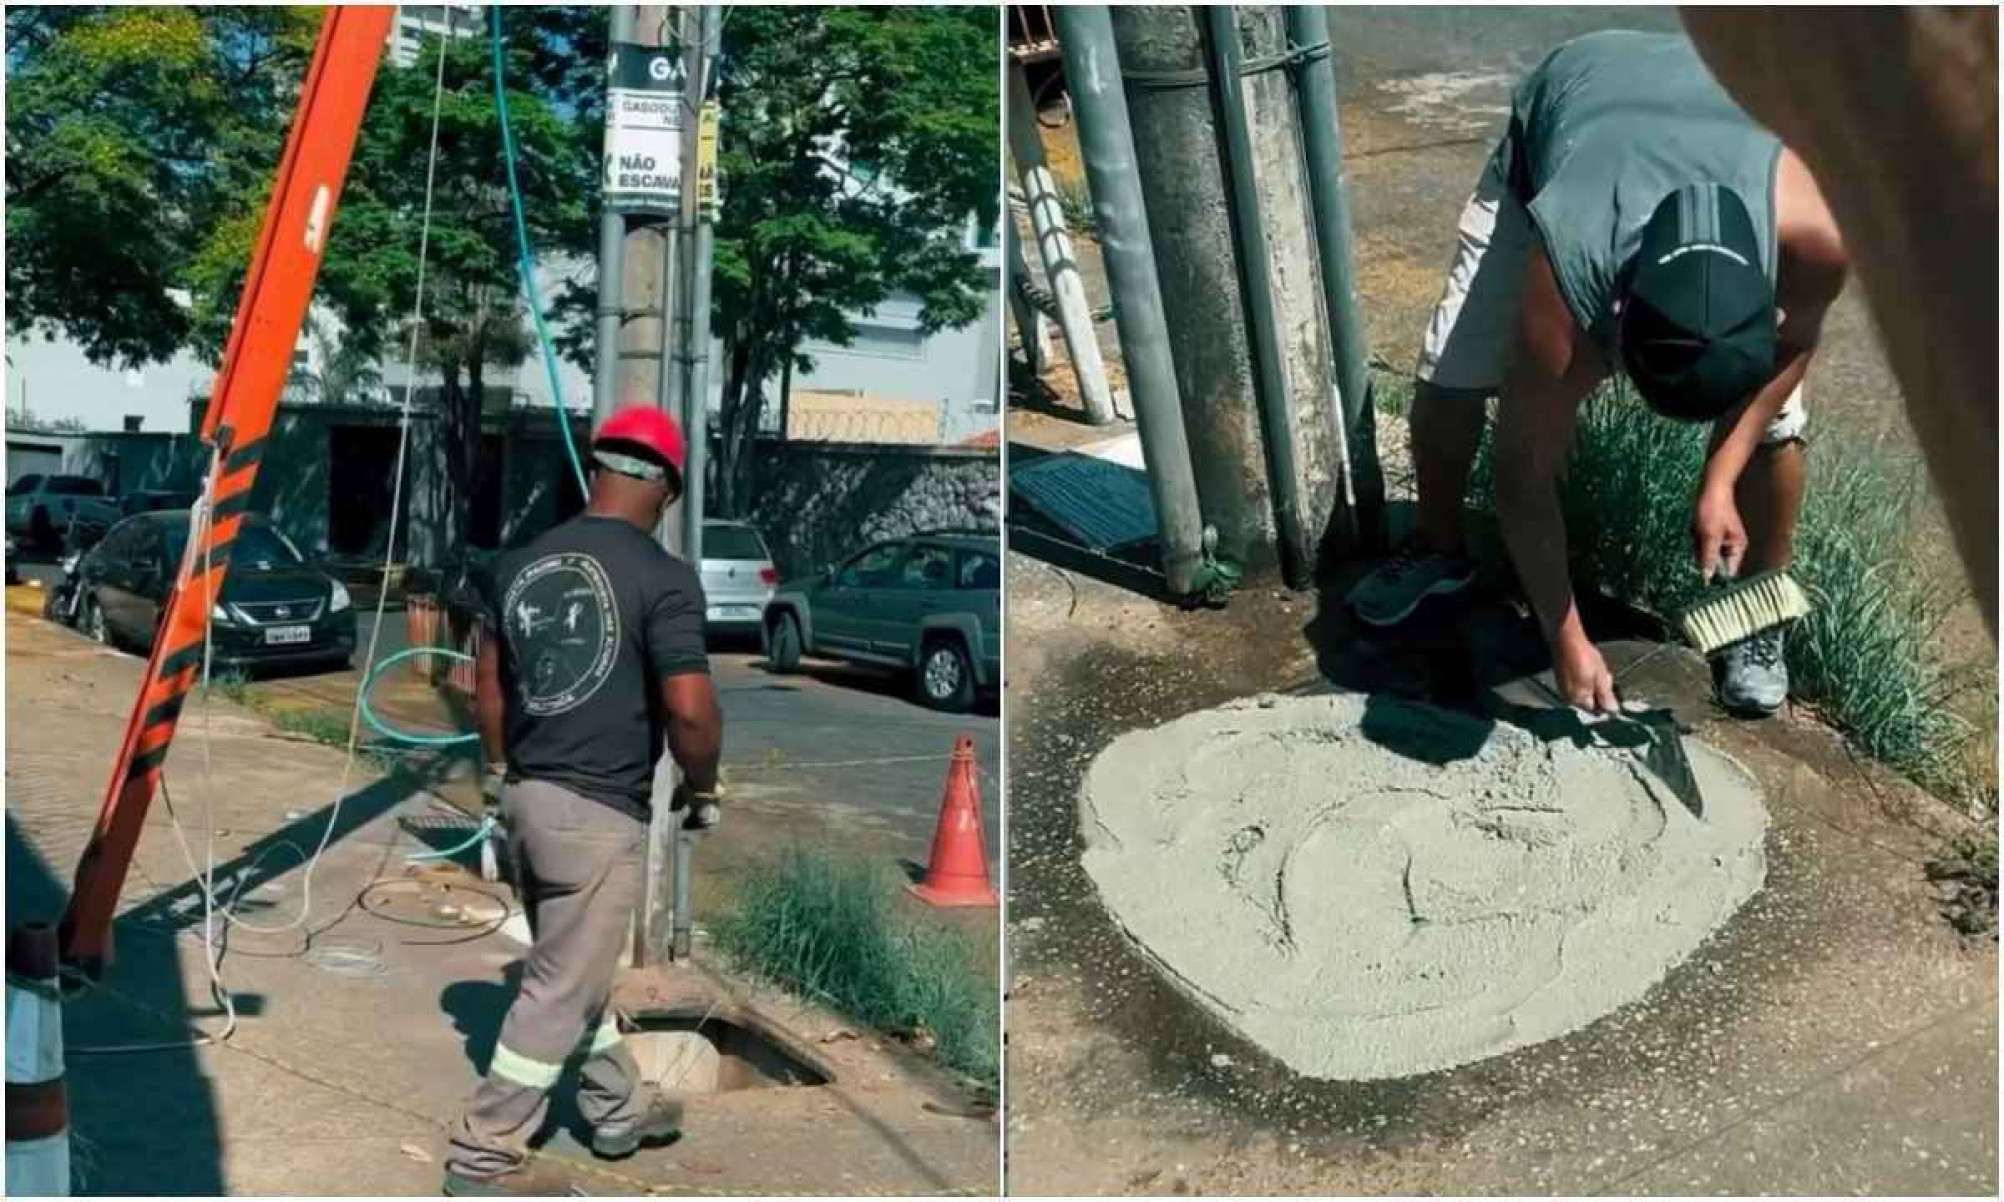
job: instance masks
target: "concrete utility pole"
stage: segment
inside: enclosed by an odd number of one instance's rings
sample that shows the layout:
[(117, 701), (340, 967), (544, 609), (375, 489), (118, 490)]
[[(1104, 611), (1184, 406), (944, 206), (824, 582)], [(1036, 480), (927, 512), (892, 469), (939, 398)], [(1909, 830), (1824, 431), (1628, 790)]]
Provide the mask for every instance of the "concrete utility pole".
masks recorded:
[[(619, 335), (615, 403), (636, 402), (658, 398), (666, 348), (669, 298), (665, 289), (672, 251), (673, 220), (641, 219), (628, 220), (621, 257), (622, 324)], [(632, 43), (656, 48), (671, 44), (670, 6), (615, 6), (628, 8)]]
[(1051, 348), (1047, 322), (1042, 312), (1024, 293), (1024, 286), (1031, 280), (1021, 241), (1017, 233), (1013, 212), (1005, 212), (1003, 222), (1006, 273), (1005, 292), (1010, 314), (1022, 343), (1027, 363), (1032, 373), (1041, 375), (1051, 360)]
[[(672, 362), (667, 344), (672, 317), (675, 218), (632, 217), (611, 211), (600, 215), (600, 284), (618, 280), (618, 304), (609, 304), (602, 291), (598, 308), (599, 372), (594, 384), (594, 413), (600, 417), (622, 404), (651, 401), (662, 405)], [(628, 960), (637, 966), (661, 960), (667, 948), (667, 866), (672, 854), (674, 827), (668, 805), (680, 776), (671, 756), (661, 756), (653, 785), (645, 899), (636, 916)], [(610, 15), (610, 40), (657, 48), (673, 44), (670, 6), (613, 6)], [(672, 506), (657, 534), (671, 553), (679, 553), (683, 534), (677, 510)], [(608, 263), (616, 221), (619, 225), (620, 248)], [(617, 348), (609, 365), (607, 347)]]
[(1116, 415), (1083, 284), (1052, 173), (1047, 167), (1033, 104), (1022, 65), (1012, 59), (1006, 65), (1008, 88), (1005, 109), (1010, 151), (1025, 194), (1039, 255), (1058, 308), (1060, 321), (1088, 420), (1094, 424), (1111, 424)]
[[(1204, 516), (1217, 529), (1217, 557), (1253, 573), (1279, 564), (1294, 587), (1311, 585), (1325, 544), (1343, 550), (1352, 523), (1344, 498), (1343, 454), (1333, 351), (1324, 305), (1294, 100), (1281, 57), (1286, 44), (1282, 11), (1277, 5), (1236, 9), (1237, 51), (1241, 74), (1236, 88), (1219, 88), (1201, 16), (1186, 6), (1114, 7), (1113, 26), (1127, 80), (1135, 146), (1161, 278), (1175, 361)], [(1235, 198), (1222, 108), (1236, 92), (1250, 149), (1251, 212), (1243, 186)], [(1252, 303), (1263, 290), (1271, 303)]]
[[(598, 273), (598, 296), (596, 308), (596, 363), (593, 381), (593, 428), (617, 409), (621, 397), (620, 358), (625, 298), (623, 264), (628, 221), (616, 207), (602, 200), (599, 221)], [(610, 8), (609, 48), (635, 39), (635, 8), (629, 5), (615, 5)]]

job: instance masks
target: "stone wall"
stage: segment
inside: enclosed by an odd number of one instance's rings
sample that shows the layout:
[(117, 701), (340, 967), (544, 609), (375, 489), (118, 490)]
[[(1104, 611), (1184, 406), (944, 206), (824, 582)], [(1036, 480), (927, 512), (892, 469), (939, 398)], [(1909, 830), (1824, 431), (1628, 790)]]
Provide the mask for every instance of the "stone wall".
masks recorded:
[(992, 449), (978, 449), (793, 442), (761, 446), (758, 469), (758, 498), (749, 519), (765, 536), (783, 580), (805, 575), (837, 563), (873, 542), (926, 530), (999, 530), (1000, 496), (998, 453)]

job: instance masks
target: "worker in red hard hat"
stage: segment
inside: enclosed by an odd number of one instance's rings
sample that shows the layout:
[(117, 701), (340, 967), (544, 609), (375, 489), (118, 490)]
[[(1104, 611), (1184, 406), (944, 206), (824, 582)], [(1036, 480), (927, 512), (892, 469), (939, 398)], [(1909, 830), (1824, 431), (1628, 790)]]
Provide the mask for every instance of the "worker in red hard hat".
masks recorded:
[(690, 811), (689, 825), (715, 819), (722, 721), (706, 663), (704, 596), (697, 571), (668, 553), (653, 536), (665, 509), (681, 494), (685, 444), (676, 422), (656, 408), (634, 405), (610, 415), (592, 439), (590, 495), (585, 512), (498, 559), (486, 600), (475, 697), (491, 804), (497, 800), (533, 941), (486, 1076), (452, 1133), (443, 1192), (450, 1196), (545, 1195), (571, 1191), (562, 1174), (531, 1159), (528, 1144), (546, 1116), (551, 1091), (573, 1053), (584, 1055), (578, 1108), (592, 1127), (591, 1149), (602, 1158), (619, 1158), (678, 1135), (682, 1108), (670, 1097), (643, 1097), (638, 1069), (608, 1005), (619, 956), (642, 896), (653, 770), (665, 746), (684, 774), (672, 804)]

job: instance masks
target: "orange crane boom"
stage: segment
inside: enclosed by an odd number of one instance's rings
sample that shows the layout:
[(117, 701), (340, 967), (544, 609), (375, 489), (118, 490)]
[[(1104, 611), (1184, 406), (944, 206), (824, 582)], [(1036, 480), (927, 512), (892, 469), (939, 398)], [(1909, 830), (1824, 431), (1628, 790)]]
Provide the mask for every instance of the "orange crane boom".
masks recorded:
[(162, 621), (95, 827), (77, 869), (73, 892), (59, 927), (60, 957), (68, 974), (96, 981), (113, 958), (110, 923), (185, 700), (201, 674), (207, 618), (222, 589), (232, 545), (248, 507), (258, 465), (312, 295), (326, 241), (395, 10), (388, 6), (331, 5), (326, 10), (201, 431), (214, 456), (206, 493), (212, 516), (200, 544), (191, 539)]

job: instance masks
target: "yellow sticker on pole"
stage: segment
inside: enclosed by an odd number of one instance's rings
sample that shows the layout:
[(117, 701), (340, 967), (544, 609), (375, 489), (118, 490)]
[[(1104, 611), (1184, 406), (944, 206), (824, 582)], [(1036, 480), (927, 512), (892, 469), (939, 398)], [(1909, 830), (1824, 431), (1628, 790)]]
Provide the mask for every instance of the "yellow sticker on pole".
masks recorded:
[(720, 120), (720, 103), (711, 98), (703, 104), (699, 122), (697, 175), (699, 206), (706, 217), (715, 217), (720, 203), (720, 181), (717, 163)]

